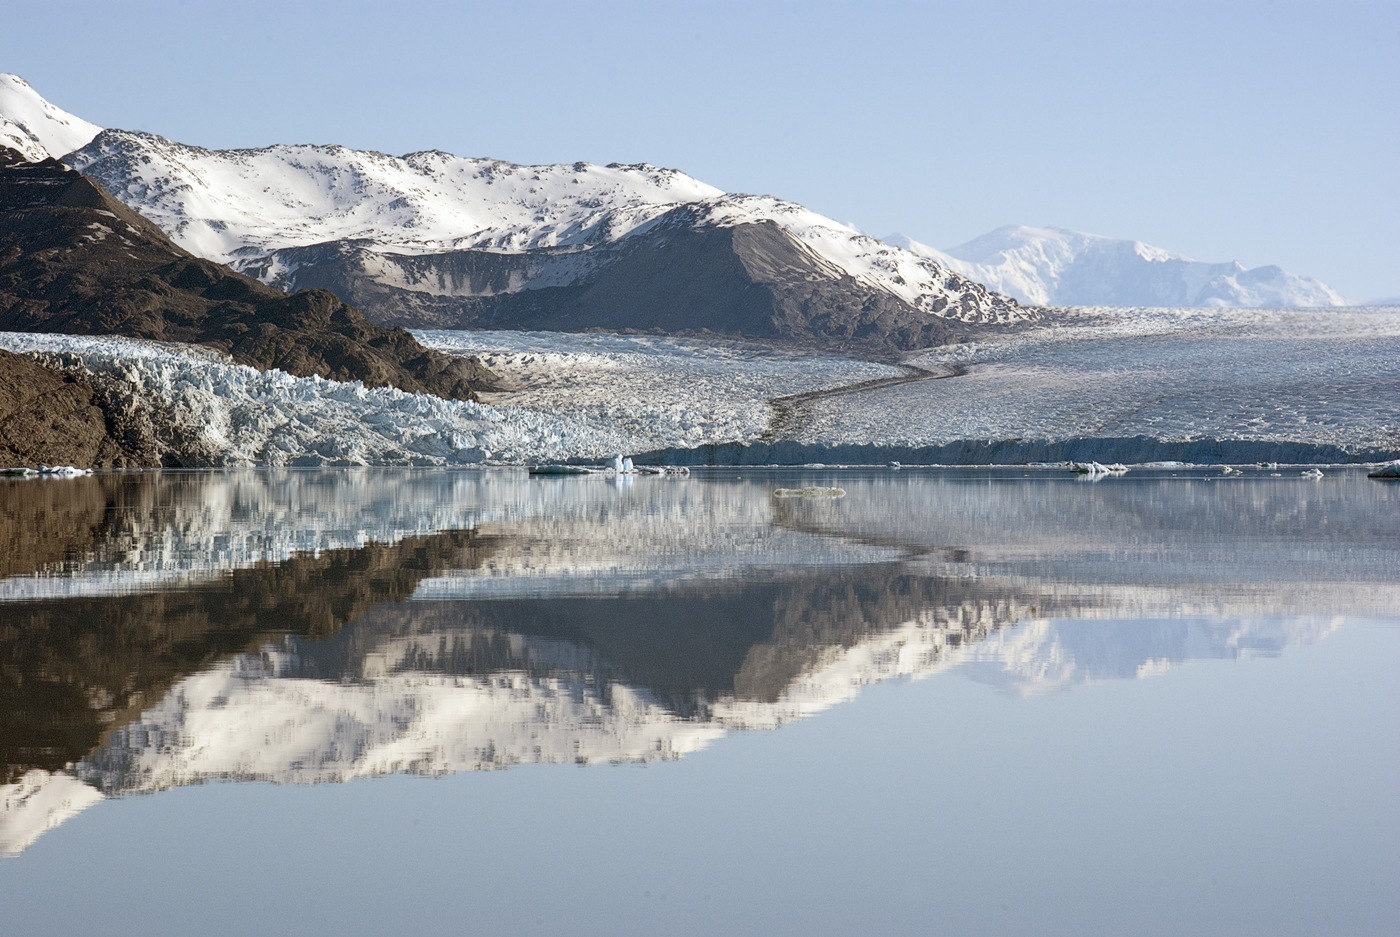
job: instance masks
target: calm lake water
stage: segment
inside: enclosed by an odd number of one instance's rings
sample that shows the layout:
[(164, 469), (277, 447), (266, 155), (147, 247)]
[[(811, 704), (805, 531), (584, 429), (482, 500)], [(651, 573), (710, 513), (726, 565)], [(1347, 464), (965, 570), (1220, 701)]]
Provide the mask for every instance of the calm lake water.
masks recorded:
[[(71, 480), (0, 480), (0, 866), (0, 932), (19, 934), (376, 934), (393, 933), (744, 934), (1400, 934), (1400, 487), (1342, 470), (1311, 480), (1293, 471), (1154, 470), (1090, 482), (1057, 470), (799, 470), (636, 478), (533, 478), (520, 471), (337, 470), (103, 475)], [(845, 497), (774, 498), (774, 488), (841, 486)]]

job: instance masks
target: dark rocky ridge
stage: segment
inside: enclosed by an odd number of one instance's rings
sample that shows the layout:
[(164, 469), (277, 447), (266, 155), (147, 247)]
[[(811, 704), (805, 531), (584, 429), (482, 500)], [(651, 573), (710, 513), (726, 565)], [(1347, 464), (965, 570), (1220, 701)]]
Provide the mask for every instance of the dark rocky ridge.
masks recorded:
[(479, 363), (426, 350), (407, 331), (375, 325), (327, 291), (314, 290), (288, 295), (220, 265), (194, 257), (168, 240), (162, 231), (108, 195), (98, 185), (54, 160), (31, 163), (15, 152), (0, 147), (0, 330), (121, 336), (206, 345), (261, 370), (276, 368), (292, 374), (392, 387), (455, 399), (475, 399), (475, 388), (489, 386), (494, 376)]
[[(427, 328), (501, 328), (570, 331), (650, 331), (671, 334), (713, 334), (884, 355), (961, 340), (989, 328), (921, 311), (893, 294), (861, 282), (819, 257), (778, 225), (767, 221), (726, 226), (704, 223), (692, 207), (677, 208), (643, 232), (587, 251), (543, 249), (522, 253), (468, 250), (421, 255), (386, 254), (363, 242), (344, 241), (274, 252), (273, 260), (292, 271), (283, 284), (289, 288), (325, 288), (385, 324)], [(949, 287), (962, 291), (958, 308), (940, 307), (939, 313), (970, 311), (993, 296), (984, 288), (949, 273)], [(570, 285), (520, 289), (521, 281), (574, 277)], [(244, 269), (266, 273), (270, 268), (253, 261)], [(564, 277), (548, 275), (565, 268)]]

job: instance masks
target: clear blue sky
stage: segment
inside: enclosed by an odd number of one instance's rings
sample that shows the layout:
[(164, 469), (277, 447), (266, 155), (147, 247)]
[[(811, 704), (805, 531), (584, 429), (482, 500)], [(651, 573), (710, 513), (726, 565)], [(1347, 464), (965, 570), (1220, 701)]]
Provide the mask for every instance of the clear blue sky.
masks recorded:
[(277, 142), (333, 142), (397, 154), (432, 148), (522, 162), (643, 161), (676, 167), (727, 190), (778, 195), (882, 236), (896, 230), (939, 247), (953, 246), (1004, 223), (1052, 225), (1144, 241), (1200, 259), (1271, 263), (1321, 279), (1355, 301), (1400, 293), (1400, 0), (1297, 2), (1286, 0), (1037, 0), (940, 3), (498, 1), (493, 3), (43, 2), (8, 0), (0, 20), (0, 70), (20, 74), (53, 103), (103, 126), (146, 130), (207, 147), (257, 146)]

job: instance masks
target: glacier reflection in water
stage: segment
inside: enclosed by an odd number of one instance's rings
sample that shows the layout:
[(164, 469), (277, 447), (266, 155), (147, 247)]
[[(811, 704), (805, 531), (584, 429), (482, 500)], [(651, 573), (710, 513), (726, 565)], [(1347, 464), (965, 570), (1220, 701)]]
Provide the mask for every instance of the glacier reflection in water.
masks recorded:
[[(1015, 698), (1096, 682), (1157, 674), (1192, 660), (1267, 657), (1332, 634), (1356, 619), (1396, 621), (1399, 490), (1349, 472), (1319, 480), (1157, 471), (1087, 485), (1049, 471), (833, 471), (809, 469), (652, 478), (532, 478), (519, 471), (354, 470), (103, 475), (63, 481), (0, 481), (0, 651), (0, 851), (23, 854), (47, 831), (106, 798), (230, 779), (306, 783), (398, 774), (441, 775), (531, 763), (650, 763), (678, 759), (736, 730), (770, 729), (826, 710), (885, 680), (958, 670)], [(841, 485), (840, 500), (773, 499), (775, 486)]]

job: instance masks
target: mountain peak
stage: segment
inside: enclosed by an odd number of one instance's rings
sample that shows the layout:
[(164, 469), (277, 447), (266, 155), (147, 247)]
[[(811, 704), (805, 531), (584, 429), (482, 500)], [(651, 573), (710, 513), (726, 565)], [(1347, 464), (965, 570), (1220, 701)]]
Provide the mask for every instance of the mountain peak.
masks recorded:
[(34, 161), (62, 156), (87, 144), (103, 129), (98, 126), (59, 109), (44, 99), (20, 76), (0, 72), (0, 144), (15, 150)]
[(927, 257), (971, 280), (1025, 303), (1036, 305), (1087, 306), (1169, 306), (1316, 307), (1346, 305), (1343, 298), (1324, 284), (1271, 265), (1250, 269), (1235, 260), (1219, 263), (1201, 262), (1143, 242), (1085, 233), (1062, 228), (1006, 225), (958, 246), (939, 251), (899, 234), (886, 241)]

